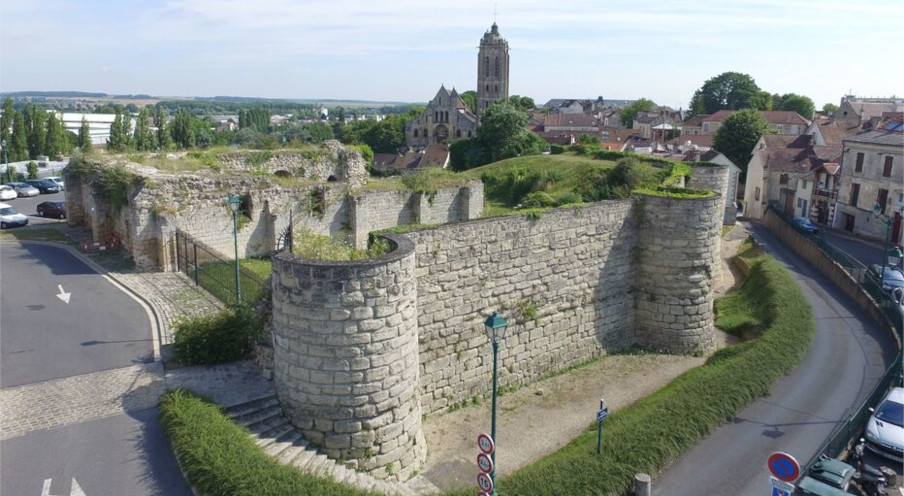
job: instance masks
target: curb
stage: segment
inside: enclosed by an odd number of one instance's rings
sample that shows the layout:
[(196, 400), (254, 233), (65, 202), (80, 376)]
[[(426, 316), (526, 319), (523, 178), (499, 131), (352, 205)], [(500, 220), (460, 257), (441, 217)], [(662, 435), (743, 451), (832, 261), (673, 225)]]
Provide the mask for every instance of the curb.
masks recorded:
[(154, 362), (162, 361), (161, 349), (163, 345), (161, 330), (162, 325), (159, 317), (159, 313), (155, 305), (148, 300), (136, 290), (127, 285), (105, 268), (95, 262), (71, 246), (64, 244), (53, 242), (34, 240), (2, 240), (0, 245), (17, 243), (22, 244), (32, 244), (63, 249), (67, 251), (111, 283), (115, 287), (121, 290), (143, 307), (149, 319), (152, 336)]

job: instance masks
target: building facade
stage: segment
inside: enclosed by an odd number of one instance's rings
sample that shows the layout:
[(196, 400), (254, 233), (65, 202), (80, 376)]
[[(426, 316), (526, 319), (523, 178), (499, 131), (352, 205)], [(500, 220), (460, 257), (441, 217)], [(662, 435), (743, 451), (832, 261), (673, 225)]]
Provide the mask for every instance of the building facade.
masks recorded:
[(425, 112), (416, 118), (406, 122), (405, 133), (406, 143), (409, 148), (423, 149), (430, 145), (446, 143), (454, 140), (471, 138), (475, 135), (478, 123), (478, 118), (468, 107), (454, 88), (450, 91), (442, 86), (434, 97), (428, 104)]
[(477, 113), (479, 117), (484, 110), (501, 100), (507, 100), (509, 96), (509, 49), (507, 41), (501, 37), (495, 21), (490, 30), (485, 33), (480, 42), (478, 56), (478, 71), (476, 97)]

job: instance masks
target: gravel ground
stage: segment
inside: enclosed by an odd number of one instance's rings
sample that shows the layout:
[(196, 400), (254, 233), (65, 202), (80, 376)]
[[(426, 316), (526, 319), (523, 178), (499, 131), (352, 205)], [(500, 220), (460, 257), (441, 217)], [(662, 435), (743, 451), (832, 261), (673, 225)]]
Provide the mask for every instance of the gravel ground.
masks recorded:
[[(557, 450), (594, 423), (600, 399), (604, 398), (610, 410), (618, 410), (657, 390), (685, 371), (702, 364), (706, 358), (652, 354), (608, 356), (575, 371), (536, 383), (499, 398), (497, 425), (498, 433), (497, 467), (500, 474), (508, 474)], [(429, 417), (424, 426), (429, 451), (427, 463), (420, 474), (441, 489), (464, 486), (476, 486), (477, 469), (476, 464), (478, 434), (490, 431), (491, 404), (487, 400), (479, 405)], [(728, 261), (747, 236), (746, 230), (740, 224), (723, 237), (722, 251), (723, 259), (722, 274), (715, 290), (718, 297), (736, 286), (740, 274)], [(733, 337), (717, 332), (717, 341), (720, 347), (735, 341)], [(605, 444), (605, 424), (602, 437)]]

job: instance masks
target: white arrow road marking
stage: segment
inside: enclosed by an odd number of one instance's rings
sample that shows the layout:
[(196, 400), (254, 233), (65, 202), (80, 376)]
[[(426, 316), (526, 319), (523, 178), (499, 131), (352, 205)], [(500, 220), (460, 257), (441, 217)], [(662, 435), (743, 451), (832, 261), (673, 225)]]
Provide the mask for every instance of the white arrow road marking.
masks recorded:
[[(87, 496), (73, 477), (70, 493), (70, 496)], [(50, 490), (52, 482), (52, 479), (46, 479), (43, 484), (42, 495), (40, 496), (54, 496), (50, 494)]]
[(58, 288), (60, 292), (60, 294), (55, 295), (67, 304), (69, 304), (71, 293), (64, 292), (64, 291), (61, 284), (58, 284)]

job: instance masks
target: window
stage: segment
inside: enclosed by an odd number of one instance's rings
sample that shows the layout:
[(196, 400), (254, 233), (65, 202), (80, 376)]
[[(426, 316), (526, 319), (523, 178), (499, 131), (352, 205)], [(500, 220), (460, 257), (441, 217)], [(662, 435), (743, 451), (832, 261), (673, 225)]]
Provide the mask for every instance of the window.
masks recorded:
[(497, 56), (495, 59), (495, 69), (494, 74), (497, 79), (500, 77), (500, 71), (499, 60)]
[(877, 203), (881, 208), (881, 214), (885, 215), (886, 211), (886, 207), (888, 196), (888, 190), (884, 189), (879, 189), (877, 197)]
[(857, 153), (855, 168), (855, 172), (859, 172), (858, 173), (862, 172), (864, 159), (864, 153)]
[(787, 185), (789, 181), (789, 177), (788, 174), (781, 174), (780, 176), (779, 183), (782, 185)]
[(852, 183), (851, 192), (851, 196), (850, 205), (856, 207), (858, 202), (859, 192), (860, 188), (860, 184), (856, 183)]
[(457, 138), (461, 138), (461, 130), (459, 129), (457, 129), (455, 134)]
[(893, 163), (893, 156), (887, 155), (884, 162), (883, 177), (891, 177), (892, 173)]
[(755, 190), (755, 200), (758, 201), (760, 200), (760, 187), (756, 187)]
[(797, 198), (797, 207), (800, 208), (803, 206), (803, 199), (801, 198)]
[(416, 139), (417, 138), (419, 134), (418, 129), (414, 129), (413, 135)]
[(484, 75), (485, 77), (489, 75), (490, 71), (490, 61), (489, 56), (486, 56), (485, 59), (485, 66)]
[(784, 129), (783, 125), (777, 125), (776, 124), (775, 129), (778, 133), (779, 134), (784, 134)]
[(798, 125), (791, 125), (791, 134), (794, 135), (799, 135), (800, 133), (800, 126)]

